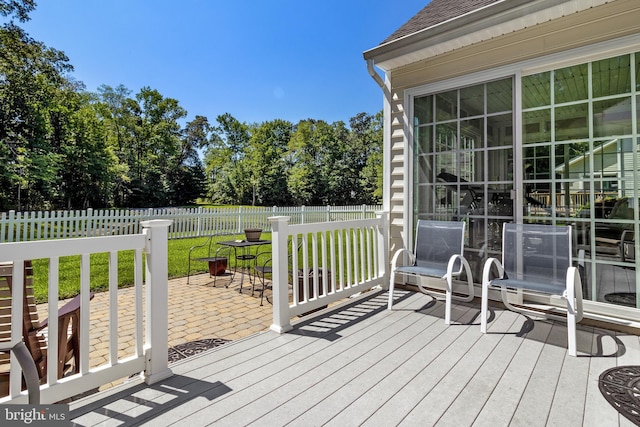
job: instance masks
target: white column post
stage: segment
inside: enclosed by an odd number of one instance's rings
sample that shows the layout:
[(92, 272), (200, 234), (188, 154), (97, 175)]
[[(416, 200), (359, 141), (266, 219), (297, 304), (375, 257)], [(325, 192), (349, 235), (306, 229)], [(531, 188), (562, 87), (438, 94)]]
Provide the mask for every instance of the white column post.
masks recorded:
[(144, 375), (146, 384), (152, 384), (167, 378), (174, 374), (168, 367), (168, 229), (173, 220), (157, 219), (158, 220), (142, 221), (143, 232), (146, 236), (147, 242), (144, 252), (146, 256), (146, 340), (145, 345), (146, 367)]
[(279, 333), (283, 333), (291, 330), (288, 294), (288, 230), (290, 217), (286, 216), (268, 217), (270, 221), (272, 229), (272, 263), (273, 273), (272, 277), (273, 303), (273, 323), (269, 329)]
[(377, 235), (378, 239), (377, 243), (378, 257), (378, 273), (380, 277), (384, 277), (383, 284), (384, 282), (383, 289), (388, 289), (389, 283), (389, 278), (390, 264), (388, 248), (389, 221), (387, 212), (376, 212), (376, 216), (380, 219), (381, 225), (379, 226)]

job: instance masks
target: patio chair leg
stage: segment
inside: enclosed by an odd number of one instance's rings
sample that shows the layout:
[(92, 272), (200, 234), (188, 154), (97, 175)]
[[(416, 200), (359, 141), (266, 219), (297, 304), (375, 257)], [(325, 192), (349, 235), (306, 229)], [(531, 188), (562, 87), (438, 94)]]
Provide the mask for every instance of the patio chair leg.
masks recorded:
[(393, 295), (395, 279), (395, 272), (392, 271), (390, 275), (390, 279), (389, 290), (388, 309), (390, 310), (392, 309), (393, 301)]
[(487, 331), (487, 323), (488, 301), (488, 284), (484, 280), (482, 286), (481, 309), (481, 333), (485, 334)]
[[(576, 327), (576, 292), (574, 278), (568, 273), (567, 282), (567, 320), (568, 342), (568, 352), (570, 356), (577, 356)], [(572, 268), (576, 267), (569, 267)]]
[(447, 287), (445, 297), (445, 324), (450, 326), (451, 322), (451, 316), (452, 294), (452, 280), (451, 276), (447, 276), (446, 281)]

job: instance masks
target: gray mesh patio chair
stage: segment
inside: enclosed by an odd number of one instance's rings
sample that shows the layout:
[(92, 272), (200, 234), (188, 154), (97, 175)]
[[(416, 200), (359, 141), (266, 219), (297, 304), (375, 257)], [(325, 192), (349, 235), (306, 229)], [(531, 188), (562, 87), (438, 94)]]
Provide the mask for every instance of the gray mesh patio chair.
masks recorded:
[[(417, 225), (415, 245), (415, 249), (413, 253), (404, 248), (397, 251), (392, 260), (388, 308), (392, 309), (395, 274), (401, 274), (415, 276), (422, 276), (442, 279), (446, 281), (445, 298), (445, 323), (450, 325), (451, 313), (451, 298), (468, 302), (474, 299), (473, 281), (470, 267), (463, 255), (464, 245), (465, 221), (447, 221), (419, 220)], [(452, 279), (461, 275), (464, 270), (468, 284), (468, 296), (464, 297), (454, 296), (452, 290)], [(421, 292), (434, 296), (443, 294), (424, 287), (422, 282), (419, 278), (416, 283)], [(405, 255), (409, 258), (409, 265), (400, 265)]]
[[(515, 224), (505, 223), (503, 227), (502, 262), (494, 258), (487, 259), (483, 269), (482, 292), (481, 332), (486, 334), (487, 326), (488, 296), (489, 288), (500, 288), (503, 303), (509, 310), (540, 315), (540, 311), (532, 311), (523, 306), (516, 307), (508, 301), (509, 293), (515, 292), (545, 294), (560, 296), (567, 301), (566, 317), (547, 313), (547, 317), (567, 321), (569, 354), (576, 357), (576, 323), (581, 321), (583, 316), (582, 301), (582, 290), (579, 270), (573, 265), (571, 227), (534, 224)], [(492, 272), (497, 268), (498, 278), (491, 278)]]

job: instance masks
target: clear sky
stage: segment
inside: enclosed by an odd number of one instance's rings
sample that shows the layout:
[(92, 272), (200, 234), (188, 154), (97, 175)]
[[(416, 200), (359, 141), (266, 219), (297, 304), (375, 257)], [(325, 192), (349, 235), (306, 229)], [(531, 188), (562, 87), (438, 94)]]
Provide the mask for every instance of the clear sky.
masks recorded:
[(95, 92), (102, 83), (113, 87), (122, 84), (135, 94), (145, 85), (157, 90), (164, 96), (177, 99), (188, 112), (187, 121), (198, 115), (205, 115), (213, 124), (217, 115), (229, 113), (238, 120), (249, 123), (283, 118), (294, 123), (307, 118), (346, 122), (360, 112), (374, 114), (382, 109), (382, 91), (368, 74), (362, 52), (377, 45), (425, 6), (428, 0), (236, 0), (38, 0), (29, 22), (19, 24), (35, 39), (66, 53), (75, 69), (72, 76), (85, 83), (87, 90)]

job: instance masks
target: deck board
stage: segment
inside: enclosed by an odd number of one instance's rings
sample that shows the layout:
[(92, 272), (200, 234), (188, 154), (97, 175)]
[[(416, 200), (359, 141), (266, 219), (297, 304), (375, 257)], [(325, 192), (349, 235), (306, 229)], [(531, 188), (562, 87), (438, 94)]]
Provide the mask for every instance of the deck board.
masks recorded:
[(229, 426), (246, 425), (334, 426), (427, 425), (447, 426), (544, 425), (632, 425), (603, 398), (598, 388), (598, 377), (604, 370), (619, 365), (638, 363), (640, 352), (639, 337), (578, 325), (578, 358), (567, 355), (566, 325), (560, 322), (530, 321), (522, 315), (494, 307), (488, 334), (480, 334), (477, 304), (454, 303), (451, 326), (444, 325), (443, 303), (428, 296), (400, 290), (393, 311), (386, 310), (386, 293), (371, 294), (349, 304), (299, 322), (290, 333), (263, 332), (216, 348), (172, 365), (173, 377), (151, 386), (133, 382), (73, 403), (71, 416), (77, 425)]

